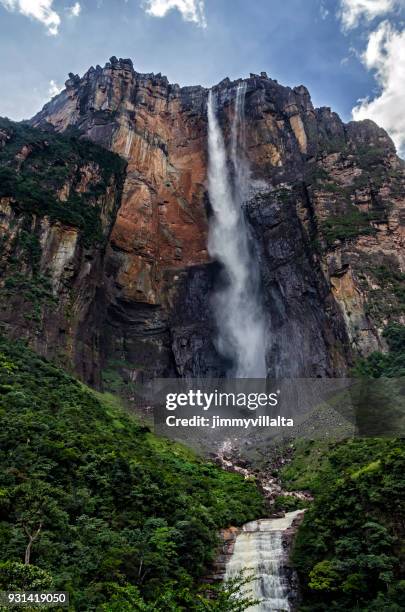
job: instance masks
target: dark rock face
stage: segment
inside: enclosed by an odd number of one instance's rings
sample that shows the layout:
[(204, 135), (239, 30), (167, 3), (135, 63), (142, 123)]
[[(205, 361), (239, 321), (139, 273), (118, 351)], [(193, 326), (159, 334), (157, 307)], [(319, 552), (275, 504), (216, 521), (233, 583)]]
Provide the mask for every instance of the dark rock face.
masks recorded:
[[(328, 108), (314, 109), (306, 87), (285, 88), (262, 73), (246, 79), (246, 153), (252, 172), (252, 196), (246, 204), (246, 215), (251, 225), (262, 278), (263, 295), (270, 340), (268, 355), (269, 375), (323, 376), (343, 374), (354, 355), (384, 348), (381, 332), (389, 319), (403, 320), (403, 304), (398, 283), (404, 268), (404, 163), (398, 158), (387, 134), (370, 121), (345, 124)], [(114, 378), (121, 377), (128, 383), (151, 375), (222, 375), (227, 367), (215, 349), (216, 331), (210, 307), (210, 293), (218, 275), (206, 252), (209, 202), (206, 191), (207, 149), (206, 88), (171, 85), (162, 75), (136, 73), (130, 60), (113, 58), (103, 67), (92, 68), (82, 77), (70, 74), (64, 91), (56, 97), (31, 121), (32, 125), (61, 132), (74, 128), (85, 137), (119, 154), (128, 162), (121, 201), (96, 282), (94, 307), (87, 316), (79, 309), (72, 315), (78, 330), (88, 325), (97, 330), (95, 359)], [(225, 78), (216, 88), (220, 123), (227, 140), (232, 122), (237, 83)], [(75, 361), (75, 369), (88, 380), (94, 379), (83, 362), (89, 358), (88, 353)], [(85, 264), (77, 262), (73, 278), (81, 278)], [(7, 147), (7, 134), (0, 133), (0, 147)]]
[[(153, 305), (145, 303), (121, 300), (112, 289), (110, 296), (111, 300), (107, 309), (104, 354), (117, 356), (131, 365), (125, 376), (134, 381), (143, 381), (152, 377), (203, 376), (225, 376), (226, 366), (216, 350), (213, 342), (215, 331), (210, 308), (210, 297), (215, 276), (214, 264), (206, 264), (168, 273), (165, 280), (168, 288), (165, 305)], [(123, 368), (118, 364), (118, 370), (122, 373)]]
[(285, 567), (283, 568), (283, 572), (287, 580), (289, 587), (289, 594), (290, 592), (289, 601), (290, 607), (293, 612), (299, 610), (301, 599), (299, 581), (297, 573), (294, 567), (289, 560), (289, 553), (292, 549), (294, 544), (294, 540), (298, 531), (299, 527), (302, 522), (304, 517), (304, 512), (293, 521), (292, 526), (283, 532), (283, 546), (286, 551), (286, 557), (287, 561)]
[(241, 530), (239, 528), (231, 526), (227, 529), (221, 530), (219, 534), (219, 545), (216, 557), (212, 565), (210, 573), (206, 576), (205, 581), (211, 583), (222, 582), (224, 579), (226, 571), (226, 566), (231, 558), (234, 551), (235, 541)]
[(220, 356), (216, 350), (214, 343), (216, 331), (212, 315), (210, 299), (218, 272), (214, 263), (205, 265), (192, 267), (181, 273), (177, 290), (175, 294), (175, 300), (171, 309), (171, 318), (170, 322), (172, 341), (172, 347), (176, 368), (176, 375), (191, 377), (205, 376), (218, 377), (225, 376), (228, 365)]
[[(267, 361), (269, 369), (277, 377), (318, 377), (342, 375), (350, 359), (348, 336), (338, 306), (332, 296), (318, 260), (312, 251), (309, 238), (300, 220), (299, 209), (308, 212), (309, 205), (305, 192), (296, 190), (289, 192), (271, 192), (261, 195), (250, 201), (247, 207), (247, 214), (253, 228), (256, 242), (259, 247), (259, 257), (265, 310), (268, 314), (268, 335), (271, 343)], [(340, 350), (335, 350), (338, 343)]]

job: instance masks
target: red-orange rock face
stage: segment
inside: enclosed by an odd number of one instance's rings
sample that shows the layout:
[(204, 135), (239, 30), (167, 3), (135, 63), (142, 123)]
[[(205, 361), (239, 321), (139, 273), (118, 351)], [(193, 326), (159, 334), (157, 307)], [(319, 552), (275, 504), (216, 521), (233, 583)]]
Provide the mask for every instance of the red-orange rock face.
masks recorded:
[[(269, 371), (293, 375), (318, 376), (342, 374), (350, 363), (352, 352), (363, 354), (384, 347), (381, 331), (390, 319), (403, 320), (404, 314), (397, 283), (404, 270), (404, 163), (398, 158), (387, 134), (370, 121), (345, 125), (329, 108), (314, 109), (306, 87), (286, 88), (263, 74), (246, 78), (245, 122), (246, 151), (251, 170), (251, 191), (246, 204), (246, 216), (251, 225), (257, 247), (270, 342), (268, 353)], [(52, 125), (60, 133), (74, 127), (88, 138), (120, 154), (128, 163), (122, 201), (109, 241), (104, 271), (103, 300), (107, 311), (101, 340), (105, 354), (125, 362), (126, 377), (132, 381), (143, 375), (221, 373), (221, 366), (213, 342), (216, 333), (209, 302), (217, 272), (207, 253), (207, 129), (206, 108), (208, 91), (200, 86), (181, 88), (160, 75), (135, 73), (131, 61), (113, 58), (103, 67), (92, 68), (81, 78), (71, 74), (63, 92), (44, 107), (31, 123), (36, 126)], [(226, 79), (215, 87), (218, 117), (226, 139), (230, 134), (237, 83)]]
[[(121, 264), (117, 279), (126, 298), (153, 304), (159, 303), (163, 269), (181, 268), (206, 262), (208, 258), (206, 247), (207, 227), (204, 200), (206, 172), (206, 134), (204, 122), (184, 105), (180, 88), (169, 85), (164, 77), (136, 74), (128, 62), (108, 64), (104, 69), (90, 70), (81, 80), (70, 79), (64, 92), (47, 106), (34, 120), (34, 124), (40, 124), (44, 118), (62, 132), (70, 126), (78, 126), (89, 137), (124, 157), (128, 163), (122, 202), (111, 237), (111, 248), (120, 254)], [(193, 95), (201, 95), (203, 90), (198, 89)]]

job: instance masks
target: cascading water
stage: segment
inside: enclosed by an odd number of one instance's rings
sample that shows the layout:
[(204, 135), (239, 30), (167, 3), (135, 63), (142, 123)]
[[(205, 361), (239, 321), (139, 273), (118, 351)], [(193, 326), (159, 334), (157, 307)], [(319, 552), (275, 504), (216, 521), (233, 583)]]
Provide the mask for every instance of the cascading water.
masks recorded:
[(213, 212), (209, 231), (208, 248), (210, 255), (222, 264), (226, 280), (225, 286), (214, 294), (213, 303), (218, 331), (217, 347), (220, 353), (231, 360), (234, 365), (233, 376), (240, 378), (266, 378), (266, 330), (260, 300), (258, 267), (254, 261), (249, 236), (249, 229), (244, 216), (243, 206), (249, 191), (249, 167), (243, 153), (245, 134), (244, 106), (246, 87), (246, 83), (241, 83), (237, 87), (233, 122), (231, 131), (230, 158), (233, 171), (231, 176), (228, 166), (228, 157), (223, 136), (216, 113), (216, 99), (211, 89), (208, 100), (208, 190)]
[[(243, 207), (251, 190), (250, 169), (244, 153), (245, 145), (245, 103), (246, 83), (242, 82), (236, 89), (234, 114), (231, 129), (229, 160), (232, 172), (228, 166), (228, 154), (216, 112), (216, 98), (210, 90), (208, 101), (208, 190), (213, 212), (210, 224), (208, 247), (210, 255), (222, 264), (225, 278), (224, 287), (215, 293), (213, 303), (218, 331), (217, 347), (220, 353), (231, 360), (235, 366), (232, 375), (239, 378), (265, 378), (267, 373), (266, 366), (266, 327), (260, 300), (260, 279)], [(246, 593), (262, 603), (248, 609), (257, 612), (270, 612), (290, 610), (287, 584), (282, 570), (287, 557), (282, 542), (282, 532), (289, 527), (299, 512), (287, 513), (284, 519), (262, 519), (245, 525), (236, 540), (234, 551), (226, 569), (225, 581), (238, 576), (242, 569), (252, 570), (255, 580), (245, 587)]]
[(227, 564), (225, 580), (229, 580), (238, 577), (243, 569), (252, 574), (255, 579), (244, 587), (244, 595), (260, 601), (257, 605), (250, 607), (248, 612), (268, 612), (291, 611), (288, 595), (290, 591), (284, 572), (284, 566), (287, 560), (287, 552), (283, 546), (283, 532), (291, 526), (293, 522), (303, 511), (299, 510), (287, 513), (284, 518), (274, 519), (263, 519), (245, 524), (241, 533), (237, 536), (232, 556)]

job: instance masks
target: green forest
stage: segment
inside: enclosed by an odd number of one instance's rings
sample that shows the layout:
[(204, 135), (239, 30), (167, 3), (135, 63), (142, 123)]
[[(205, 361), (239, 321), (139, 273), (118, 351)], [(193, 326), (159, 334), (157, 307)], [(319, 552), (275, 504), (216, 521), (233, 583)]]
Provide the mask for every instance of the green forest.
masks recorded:
[[(314, 501), (306, 513), (296, 539), (292, 560), (299, 574), (303, 598), (302, 612), (360, 610), (364, 612), (399, 612), (405, 608), (405, 445), (403, 440), (380, 437), (373, 439), (361, 438), (347, 440), (337, 444), (309, 441), (299, 443), (292, 463), (283, 469), (282, 476), (285, 487), (291, 489), (309, 489), (314, 495)], [(372, 378), (404, 377), (405, 371), (405, 326), (393, 322), (383, 332), (390, 350), (386, 353), (374, 352), (367, 359), (359, 360), (352, 374)]]
[(138, 610), (157, 611), (184, 610), (244, 610), (243, 602), (235, 602), (234, 587), (216, 592), (209, 600), (197, 585), (216, 551), (218, 528), (243, 523), (264, 514), (263, 501), (254, 483), (199, 459), (184, 447), (157, 438), (133, 417), (125, 412), (115, 397), (94, 392), (22, 345), (0, 339), (0, 589), (52, 589), (69, 591), (72, 609), (112, 611)]
[[(0, 589), (68, 590), (72, 610), (139, 611), (194, 610), (241, 611), (249, 608), (250, 601), (236, 598), (242, 580), (224, 587), (201, 588), (201, 580), (216, 552), (218, 528), (240, 524), (266, 514), (263, 500), (253, 480), (247, 480), (200, 459), (182, 445), (155, 437), (146, 426), (125, 410), (116, 396), (93, 391), (21, 344), (0, 339), (0, 450)], [(280, 472), (286, 490), (310, 490), (315, 497), (298, 532), (292, 558), (301, 580), (303, 601), (300, 609), (306, 612), (321, 610), (403, 611), (405, 600), (404, 562), (405, 470), (405, 445), (398, 440), (382, 439), (354, 439), (334, 444), (311, 441), (297, 443), (293, 460)], [(384, 376), (401, 375), (405, 364), (405, 329), (397, 324), (386, 331), (391, 350), (386, 356), (376, 353), (359, 363), (356, 372)]]

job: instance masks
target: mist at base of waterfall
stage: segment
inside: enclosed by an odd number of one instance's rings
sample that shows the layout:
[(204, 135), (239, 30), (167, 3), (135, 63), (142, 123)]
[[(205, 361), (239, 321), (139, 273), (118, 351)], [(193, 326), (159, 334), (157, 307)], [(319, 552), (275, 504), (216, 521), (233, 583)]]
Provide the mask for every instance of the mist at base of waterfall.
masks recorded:
[[(222, 264), (223, 272), (223, 287), (214, 294), (212, 301), (218, 332), (216, 343), (218, 351), (235, 365), (230, 375), (239, 378), (265, 378), (267, 373), (266, 364), (266, 330), (260, 297), (260, 275), (251, 244), (249, 228), (244, 215), (243, 206), (249, 191), (250, 181), (249, 166), (243, 154), (245, 135), (244, 102), (247, 83), (241, 83), (237, 87), (231, 133), (230, 151), (228, 153), (216, 113), (216, 98), (211, 90), (209, 94), (207, 113), (208, 117), (208, 191), (213, 213), (209, 228), (208, 249), (211, 256)], [(232, 174), (229, 170), (228, 160), (231, 162)]]

